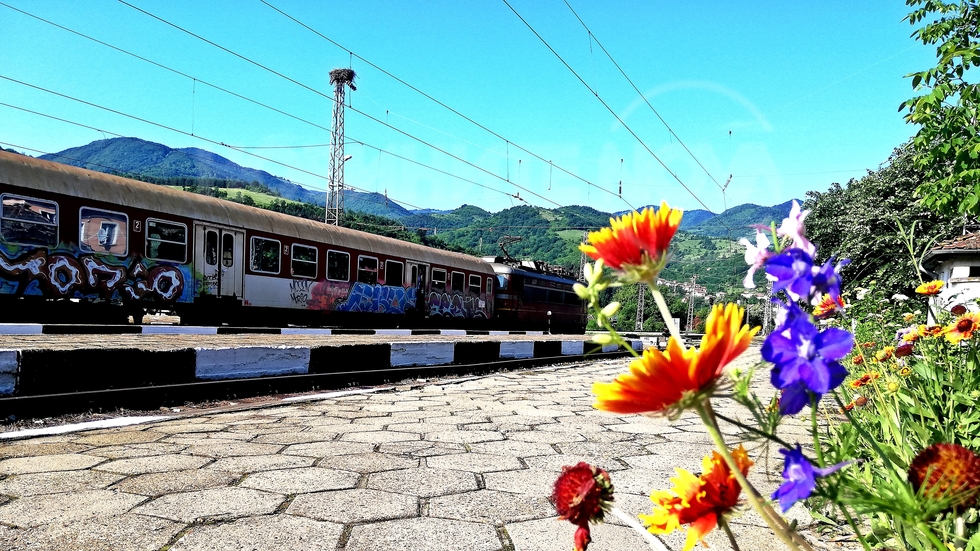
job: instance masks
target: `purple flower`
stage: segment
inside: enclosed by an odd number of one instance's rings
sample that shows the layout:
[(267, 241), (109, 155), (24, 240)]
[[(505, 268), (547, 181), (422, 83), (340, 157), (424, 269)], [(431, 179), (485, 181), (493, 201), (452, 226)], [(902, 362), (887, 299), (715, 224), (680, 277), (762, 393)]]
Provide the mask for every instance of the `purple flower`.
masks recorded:
[(791, 248), (776, 256), (770, 258), (766, 264), (766, 272), (773, 281), (773, 293), (784, 290), (791, 299), (809, 301), (811, 294), (813, 279), (813, 258), (805, 251), (798, 248)]
[(812, 296), (815, 299), (819, 299), (824, 294), (828, 294), (835, 302), (840, 296), (840, 288), (842, 281), (840, 276), (840, 272), (842, 268), (850, 263), (850, 259), (843, 259), (835, 267), (833, 264), (833, 256), (820, 268), (814, 267), (813, 271), (812, 282), (813, 287)]
[(785, 305), (785, 316), (780, 326), (767, 337), (762, 349), (762, 357), (775, 365), (770, 375), (773, 386), (783, 391), (779, 407), (782, 414), (796, 414), (809, 402), (811, 393), (819, 398), (843, 382), (848, 372), (838, 361), (849, 353), (853, 345), (853, 336), (848, 332), (838, 328), (828, 328), (821, 332), (812, 323), (809, 316), (794, 303)]
[(750, 267), (743, 283), (744, 288), (755, 288), (754, 275), (757, 269), (763, 266), (770, 257), (773, 256), (773, 252), (768, 250), (771, 243), (765, 233), (757, 229), (756, 238), (756, 245), (752, 245), (746, 238), (740, 238), (739, 243), (746, 246), (745, 261)]
[(778, 451), (785, 456), (784, 469), (782, 475), (785, 481), (770, 497), (778, 500), (784, 514), (798, 501), (808, 498), (816, 487), (816, 476), (824, 477), (847, 465), (850, 461), (844, 462), (825, 468), (814, 468), (807, 458), (803, 455), (799, 443), (794, 450), (781, 449)]
[(812, 257), (816, 251), (815, 247), (805, 236), (805, 230), (804, 221), (810, 210), (802, 211), (798, 202), (794, 200), (792, 203), (791, 211), (788, 217), (783, 220), (781, 225), (776, 231), (778, 237), (791, 237), (794, 248), (798, 248), (802, 250)]

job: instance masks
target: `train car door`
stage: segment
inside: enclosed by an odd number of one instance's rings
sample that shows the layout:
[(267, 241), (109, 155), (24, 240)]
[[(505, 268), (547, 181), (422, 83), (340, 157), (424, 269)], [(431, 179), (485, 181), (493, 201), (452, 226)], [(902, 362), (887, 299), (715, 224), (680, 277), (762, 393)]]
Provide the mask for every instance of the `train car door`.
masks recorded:
[(243, 297), (244, 249), (244, 232), (199, 223), (195, 227), (195, 268), (202, 276), (201, 294), (208, 294), (214, 296)]
[(429, 265), (409, 260), (407, 260), (409, 281), (406, 282), (408, 286), (414, 287), (416, 292), (416, 307), (418, 311), (423, 312), (428, 311), (425, 303), (427, 296), (428, 274)]

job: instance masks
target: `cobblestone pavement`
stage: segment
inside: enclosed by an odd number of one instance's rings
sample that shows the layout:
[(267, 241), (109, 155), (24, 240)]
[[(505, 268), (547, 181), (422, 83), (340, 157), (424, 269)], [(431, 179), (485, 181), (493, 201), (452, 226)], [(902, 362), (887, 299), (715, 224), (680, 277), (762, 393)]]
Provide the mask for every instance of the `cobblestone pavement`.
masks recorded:
[[(625, 369), (626, 360), (588, 362), (570, 367), (501, 373), (458, 382), (405, 385), (394, 390), (182, 418), (129, 427), (20, 440), (0, 445), (0, 548), (7, 550), (340, 550), (351, 551), (401, 549), (550, 551), (571, 549), (573, 526), (559, 520), (547, 497), (562, 466), (585, 460), (609, 470), (615, 487), (617, 507), (632, 516), (650, 511), (649, 490), (669, 487), (675, 466), (697, 471), (711, 444), (694, 417), (686, 416), (672, 423), (664, 419), (609, 414), (592, 409), (590, 387), (593, 380), (608, 380)], [(610, 522), (594, 528), (592, 551), (648, 548), (641, 537), (612, 516)], [(782, 547), (752, 512), (732, 523), (744, 549), (763, 551)], [(773, 491), (781, 464), (750, 454), (758, 461), (750, 476), (765, 495)], [(729, 549), (725, 536), (718, 530), (707, 536), (712, 549)], [(673, 550), (682, 548), (683, 531), (663, 538)], [(751, 349), (738, 362), (746, 366), (758, 360), (758, 349)], [(733, 404), (720, 399), (715, 408), (734, 414)]]

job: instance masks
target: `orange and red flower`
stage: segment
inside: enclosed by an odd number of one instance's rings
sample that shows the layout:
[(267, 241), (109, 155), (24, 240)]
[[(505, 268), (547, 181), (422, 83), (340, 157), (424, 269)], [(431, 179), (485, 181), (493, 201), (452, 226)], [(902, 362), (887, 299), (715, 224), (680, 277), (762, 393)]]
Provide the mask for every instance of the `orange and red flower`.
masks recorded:
[(561, 519), (568, 520), (577, 527), (574, 538), (574, 551), (585, 551), (591, 541), (589, 522), (602, 522), (606, 510), (610, 509), (613, 498), (613, 486), (608, 474), (605, 470), (580, 461), (576, 466), (563, 466), (561, 474), (554, 484), (551, 498)]
[(943, 334), (944, 330), (943, 326), (937, 325), (919, 325), (917, 331), (920, 336), (925, 337), (934, 337)]
[(664, 201), (658, 211), (648, 208), (639, 213), (635, 212), (628, 213), (617, 219), (610, 219), (610, 226), (588, 234), (589, 244), (581, 244), (578, 249), (596, 260), (602, 259), (606, 265), (613, 269), (623, 272), (629, 279), (655, 284), (657, 276), (667, 263), (667, 251), (671, 240), (680, 226), (682, 211), (670, 208)]
[(942, 501), (949, 500), (951, 506), (962, 507), (969, 507), (975, 503), (980, 492), (980, 456), (961, 445), (949, 443), (936, 443), (921, 451), (910, 464), (908, 478), (914, 489), (926, 499), (933, 501)]
[(831, 297), (830, 295), (825, 293), (820, 302), (813, 310), (813, 316), (819, 319), (821, 319), (829, 317), (838, 311), (846, 307), (842, 297), (838, 296), (836, 300)]
[[(676, 469), (677, 476), (670, 479), (675, 484), (673, 489), (655, 491), (650, 495), (655, 507), (651, 515), (638, 515), (649, 531), (655, 534), (671, 533), (682, 525), (689, 525), (683, 551), (690, 551), (698, 541), (707, 547), (703, 539), (705, 535), (717, 526), (719, 518), (731, 512), (738, 503), (741, 487), (727, 464), (718, 452), (714, 452), (703, 459), (701, 476), (695, 476), (684, 469)], [(740, 446), (731, 452), (736, 464), (744, 476), (754, 463), (749, 459), (744, 447)]]
[(858, 366), (864, 364), (865, 360), (864, 356), (862, 354), (858, 354), (852, 358), (852, 364), (856, 366)]
[(971, 339), (974, 332), (980, 328), (980, 313), (967, 313), (960, 317), (953, 323), (943, 328), (942, 332), (950, 343), (956, 344), (964, 339)]
[(936, 280), (927, 282), (920, 285), (916, 288), (915, 292), (919, 294), (926, 295), (935, 295), (940, 293), (943, 286), (944, 282), (940, 280)]
[(734, 304), (719, 305), (713, 307), (706, 321), (705, 335), (702, 339), (700, 348), (691, 348), (684, 351), (673, 337), (670, 338), (665, 353), (655, 349), (644, 349), (643, 356), (630, 363), (629, 373), (620, 374), (612, 383), (593, 383), (593, 392), (596, 396), (594, 407), (601, 410), (624, 413), (662, 412), (686, 398), (705, 391), (710, 393), (726, 365), (746, 350), (752, 338), (760, 329), (741, 325), (745, 310)]
[(895, 348), (894, 346), (887, 346), (875, 353), (875, 359), (879, 361), (884, 361), (892, 358)]

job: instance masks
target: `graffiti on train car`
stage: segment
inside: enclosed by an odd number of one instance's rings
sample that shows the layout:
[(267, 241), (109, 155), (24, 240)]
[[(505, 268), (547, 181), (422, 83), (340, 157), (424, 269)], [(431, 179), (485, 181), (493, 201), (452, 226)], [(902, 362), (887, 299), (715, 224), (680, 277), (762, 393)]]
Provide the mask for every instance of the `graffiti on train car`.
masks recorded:
[(429, 293), (428, 300), (429, 316), (457, 317), (466, 318), (480, 318), (487, 319), (487, 314), (484, 302), (477, 297), (463, 297), (458, 294), (451, 295), (444, 292), (433, 291)]
[(187, 276), (179, 266), (163, 265), (147, 265), (142, 258), (132, 257), (124, 261), (110, 260), (91, 254), (79, 254), (74, 252), (58, 250), (50, 252), (46, 249), (35, 249), (18, 255), (0, 247), (0, 293), (19, 296), (41, 296), (53, 298), (82, 298), (114, 300), (148, 300), (170, 302), (190, 299), (185, 294)]
[(337, 305), (336, 310), (347, 312), (383, 313), (396, 314), (404, 314), (407, 308), (415, 308), (416, 296), (416, 290), (412, 288), (406, 288), (398, 286), (372, 285), (356, 281), (345, 301)]

